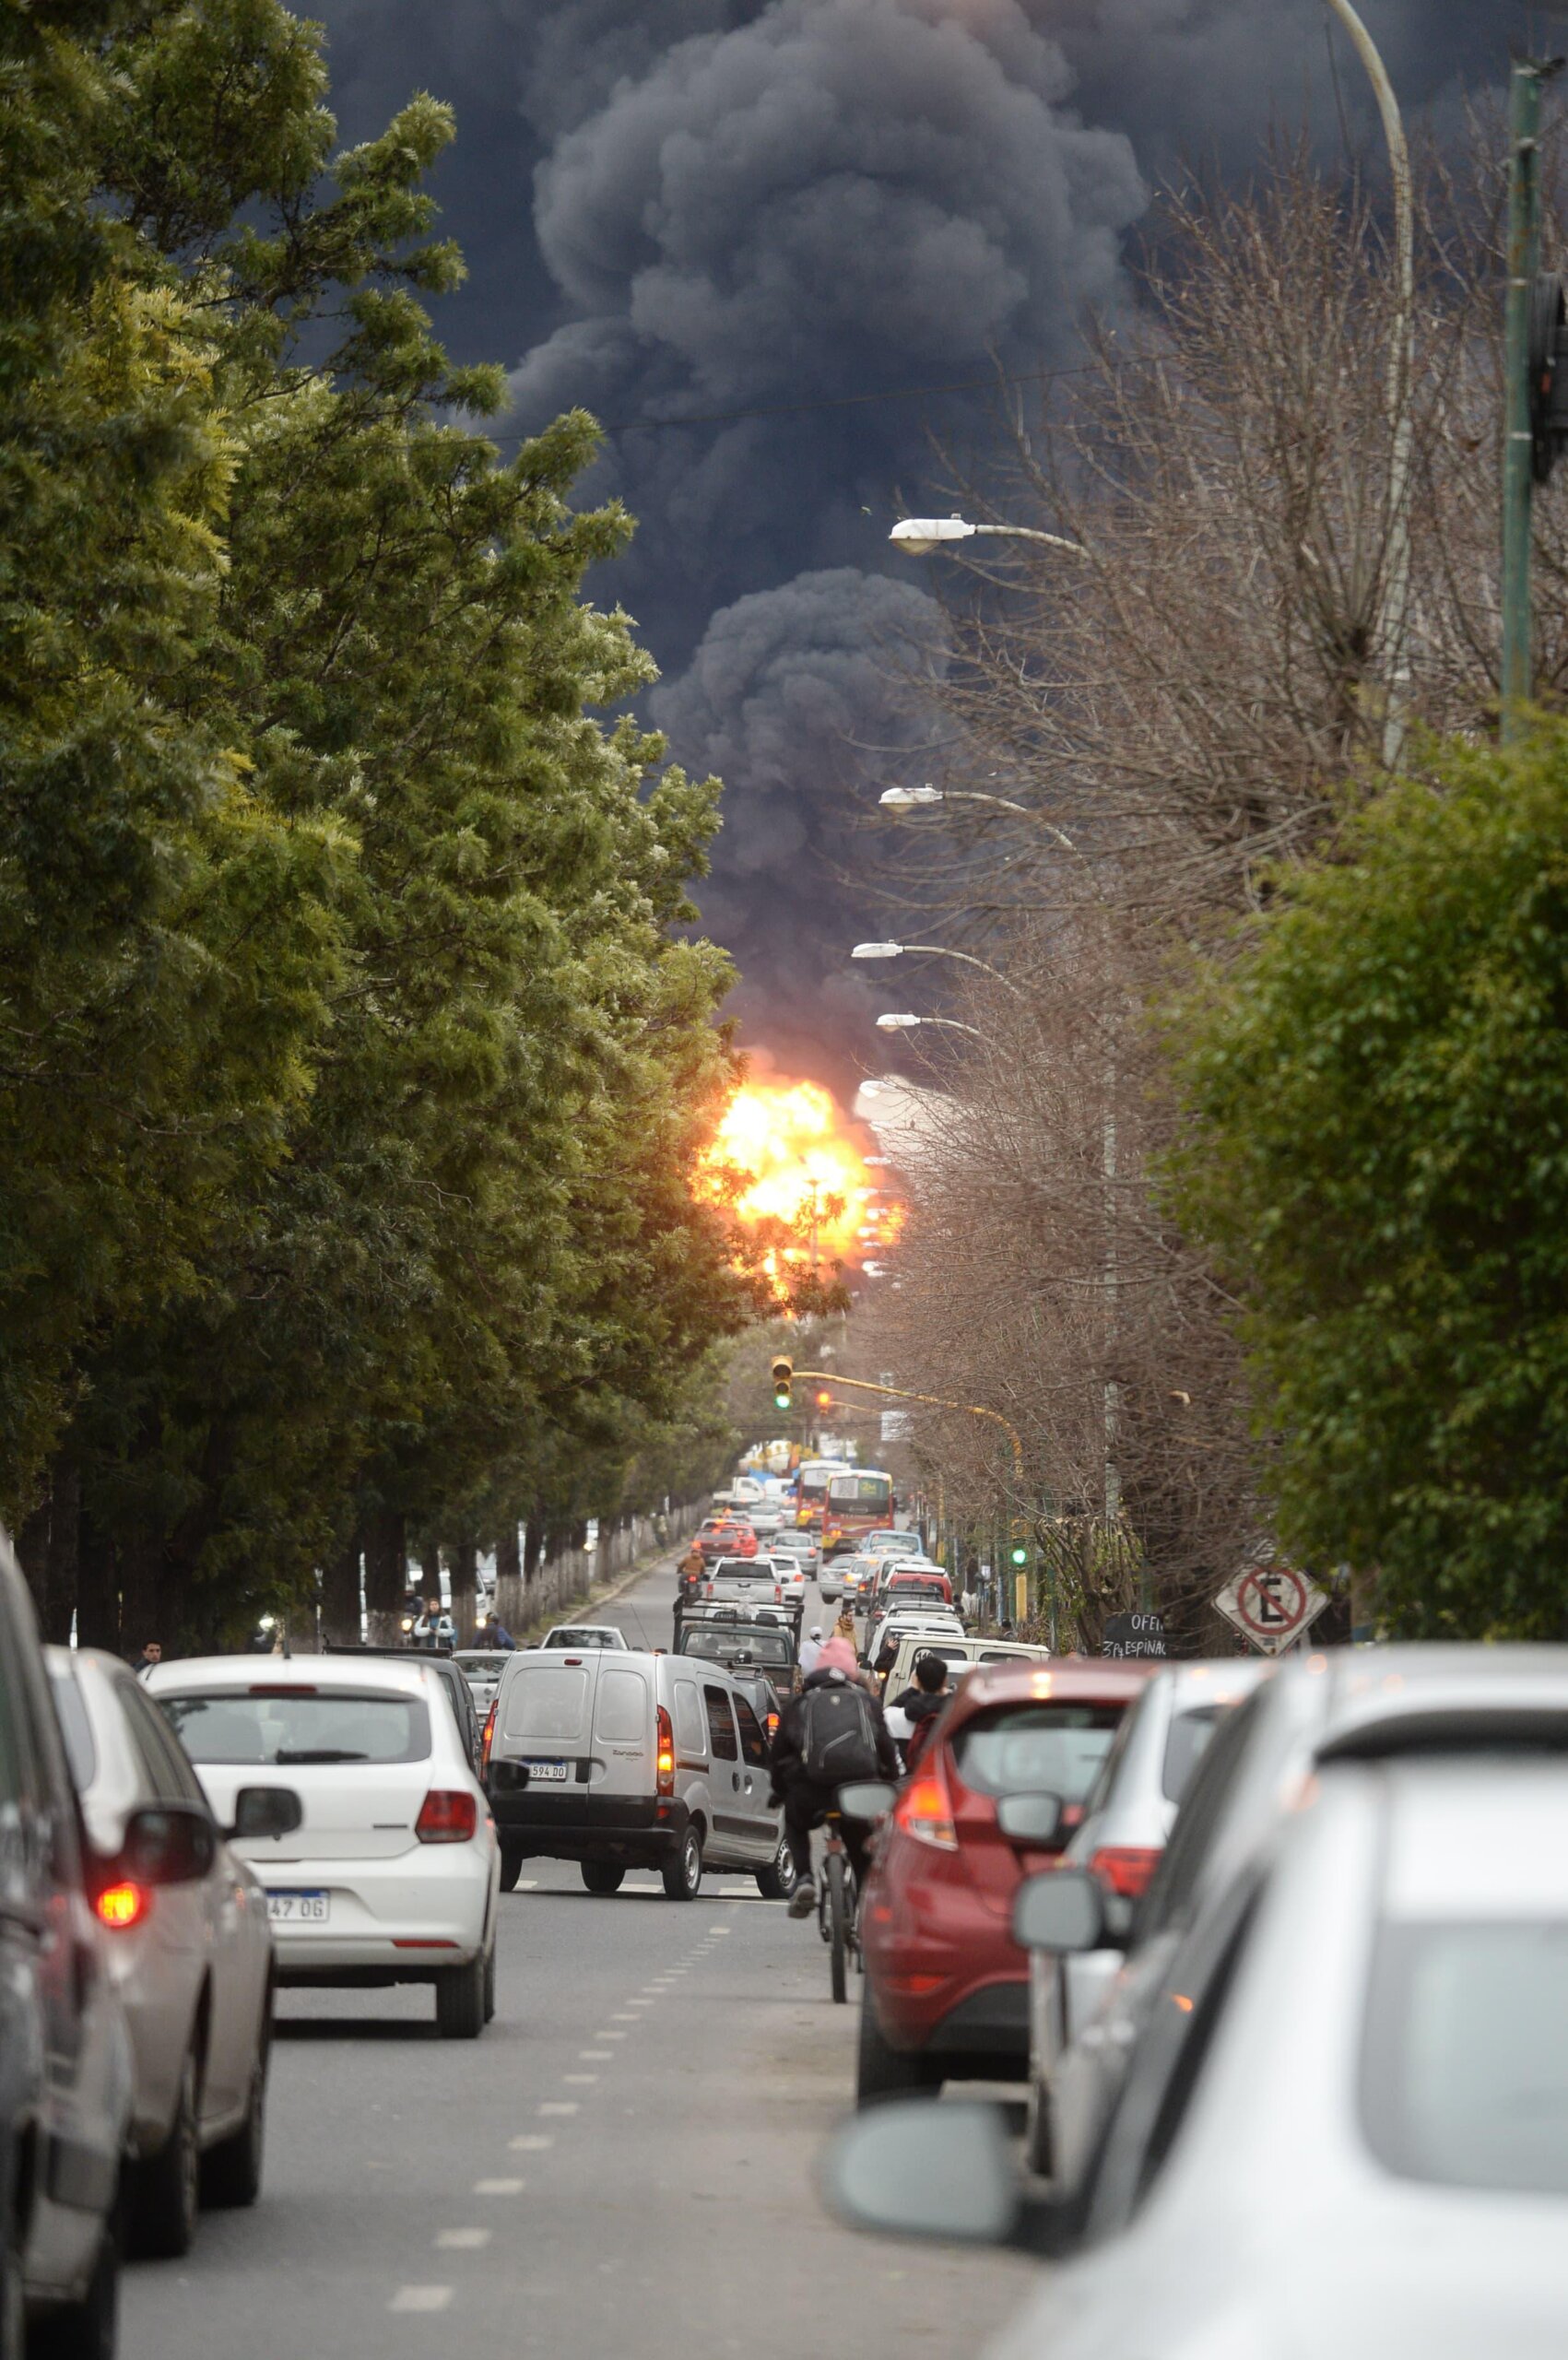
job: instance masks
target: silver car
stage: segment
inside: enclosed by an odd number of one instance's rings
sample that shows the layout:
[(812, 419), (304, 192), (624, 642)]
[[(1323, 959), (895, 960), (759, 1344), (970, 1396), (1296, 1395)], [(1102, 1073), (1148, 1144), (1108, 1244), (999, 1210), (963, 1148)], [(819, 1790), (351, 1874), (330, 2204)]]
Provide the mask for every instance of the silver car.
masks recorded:
[[(1558, 1757), (1483, 1748), (1325, 1761), (1264, 1844), (1212, 1889), (1164, 1965), (1159, 1996), (1127, 2057), (1122, 2092), (1068, 2234), (1078, 2257), (1053, 2272), (993, 2351), (999, 2360), (1388, 2360), (1393, 2354), (1428, 2360), (1559, 2360), (1568, 2346), (1568, 2051), (1562, 1995), (1568, 1981), (1568, 1779)], [(842, 2206), (863, 2225), (1029, 2245), (1062, 2227), (1059, 2206), (1020, 2203), (1000, 2116), (991, 2109), (925, 2106), (873, 2114), (839, 2147), (831, 2175)], [(1045, 1881), (1060, 1928), (1091, 1881), (1068, 1870)]]
[[(127, 1668), (107, 1653), (49, 1647), (45, 1658), (82, 1811), (111, 1974), (129, 2026), (135, 2070), (130, 2230), (140, 2251), (171, 2257), (186, 2252), (194, 2236), (199, 2202), (245, 2206), (255, 2200), (261, 2184), (274, 1957), (265, 1893), (219, 1833), (198, 1779), (168, 1724)], [(299, 1823), (299, 1800), (286, 1790), (253, 1791), (236, 1807), (244, 1832), (284, 1834)], [(159, 1824), (184, 1854), (175, 1872), (139, 1873), (135, 1844), (127, 1849), (127, 1823), (138, 1814), (138, 1841)]]

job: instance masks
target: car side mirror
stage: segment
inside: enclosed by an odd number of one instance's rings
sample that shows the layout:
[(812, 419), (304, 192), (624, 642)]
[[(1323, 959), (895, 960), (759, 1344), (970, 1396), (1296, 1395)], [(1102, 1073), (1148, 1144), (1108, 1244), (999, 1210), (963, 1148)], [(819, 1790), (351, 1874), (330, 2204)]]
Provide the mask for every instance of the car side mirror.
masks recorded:
[(862, 1781), (847, 1784), (839, 1789), (838, 1801), (840, 1811), (850, 1818), (869, 1821), (884, 1817), (893, 1807), (896, 1798), (896, 1789), (892, 1784), (880, 1781)]
[(235, 1798), (233, 1824), (225, 1832), (229, 1840), (275, 1840), (294, 1833), (303, 1823), (302, 1800), (295, 1791), (283, 1787), (257, 1786), (240, 1788)]
[(166, 1886), (197, 1882), (207, 1874), (216, 1859), (217, 1831), (209, 1816), (195, 1805), (159, 1805), (137, 1810), (126, 1821), (121, 1858), (123, 1871), (131, 1880), (150, 1886)]
[(998, 1803), (997, 1821), (1001, 1833), (1011, 1840), (1043, 1847), (1056, 1845), (1063, 1832), (1063, 1806), (1061, 1797), (1044, 1792), (1006, 1795)]
[(1063, 2251), (1069, 2241), (1067, 2208), (1051, 2198), (1024, 2200), (1003, 2107), (981, 2103), (934, 2104), (919, 2100), (883, 2104), (855, 2118), (830, 2140), (822, 2167), (823, 2192), (829, 2205), (847, 2225), (868, 2232), (963, 2244), (1009, 2248), (1037, 2255)]
[(526, 1787), (530, 1777), (530, 1765), (525, 1763), (501, 1759), (492, 1759), (489, 1768), (489, 1782), (492, 1791), (502, 1793), (515, 1793)]
[(1097, 1879), (1082, 1870), (1060, 1869), (1028, 1879), (1018, 1889), (1013, 1902), (1012, 1929), (1015, 1941), (1023, 1948), (1069, 1953), (1093, 1951), (1105, 1946), (1107, 1931), (1104, 1889)]

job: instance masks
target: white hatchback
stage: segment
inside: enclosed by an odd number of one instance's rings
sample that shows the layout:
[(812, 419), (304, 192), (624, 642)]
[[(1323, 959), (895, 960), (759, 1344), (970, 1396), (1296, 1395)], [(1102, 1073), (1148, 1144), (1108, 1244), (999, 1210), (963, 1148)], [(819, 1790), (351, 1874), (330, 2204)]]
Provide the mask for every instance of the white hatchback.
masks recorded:
[(239, 1788), (286, 1783), (302, 1802), (303, 1824), (290, 1836), (234, 1842), (266, 1892), (279, 1984), (362, 1988), (419, 1982), (434, 1985), (437, 2025), (443, 2037), (476, 2038), (493, 2013), (500, 1855), (488, 1800), (470, 1768), (454, 1715), (434, 1674), (415, 1658), (213, 1657), (159, 1665), (145, 1682), (175, 1727), (221, 1823), (230, 1823)]

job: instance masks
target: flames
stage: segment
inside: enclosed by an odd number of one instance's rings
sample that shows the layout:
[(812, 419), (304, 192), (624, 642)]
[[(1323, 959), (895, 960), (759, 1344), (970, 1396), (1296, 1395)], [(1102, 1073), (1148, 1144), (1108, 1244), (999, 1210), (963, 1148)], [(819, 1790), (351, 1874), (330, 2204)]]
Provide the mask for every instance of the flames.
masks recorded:
[(896, 1210), (878, 1190), (879, 1176), (869, 1170), (856, 1131), (828, 1092), (813, 1082), (753, 1081), (739, 1089), (699, 1168), (698, 1191), (713, 1201), (725, 1203), (742, 1224), (766, 1242), (762, 1261), (782, 1300), (787, 1298), (786, 1271), (831, 1273), (834, 1264), (858, 1263), (876, 1253), (896, 1224)]

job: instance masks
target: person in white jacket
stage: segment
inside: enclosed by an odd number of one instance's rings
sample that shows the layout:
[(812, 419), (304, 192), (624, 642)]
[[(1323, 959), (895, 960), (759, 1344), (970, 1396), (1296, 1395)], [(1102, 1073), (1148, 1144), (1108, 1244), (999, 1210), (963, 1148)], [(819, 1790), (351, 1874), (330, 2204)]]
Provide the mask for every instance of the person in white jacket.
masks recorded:
[(813, 1625), (806, 1640), (801, 1641), (797, 1658), (802, 1679), (808, 1677), (815, 1669), (824, 1642), (824, 1634), (820, 1625)]

